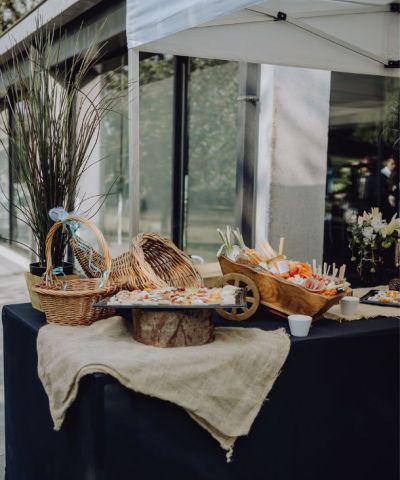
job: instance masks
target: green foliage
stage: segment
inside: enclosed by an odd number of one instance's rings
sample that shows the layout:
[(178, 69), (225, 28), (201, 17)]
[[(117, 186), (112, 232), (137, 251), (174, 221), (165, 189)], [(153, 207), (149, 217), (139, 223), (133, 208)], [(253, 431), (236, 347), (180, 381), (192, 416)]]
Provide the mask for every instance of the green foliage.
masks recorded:
[(192, 63), (190, 87), (189, 140), (189, 194), (190, 202), (195, 205), (201, 205), (205, 208), (218, 206), (232, 209), (235, 202), (237, 129), (238, 64), (234, 62), (213, 61), (202, 59), (194, 59)]
[(40, 3), (41, 0), (0, 0), (0, 35), (6, 30), (11, 27), (14, 23), (27, 13), (35, 6)]
[(372, 123), (369, 113), (364, 114), (366, 122), (360, 122), (356, 127), (353, 134), (354, 138), (371, 144), (375, 144), (382, 140), (393, 149), (400, 149), (400, 80), (397, 78), (383, 78), (383, 118), (377, 117)]

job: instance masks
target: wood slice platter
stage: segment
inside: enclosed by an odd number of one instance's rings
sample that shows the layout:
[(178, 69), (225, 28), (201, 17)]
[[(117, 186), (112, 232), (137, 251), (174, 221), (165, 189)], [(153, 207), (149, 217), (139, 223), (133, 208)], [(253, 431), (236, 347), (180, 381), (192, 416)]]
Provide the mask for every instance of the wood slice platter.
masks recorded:
[(197, 346), (207, 344), (214, 341), (214, 325), (212, 321), (212, 311), (204, 309), (202, 310), (177, 310), (173, 312), (160, 310), (145, 310), (137, 309), (132, 311), (132, 315), (131, 332), (134, 339), (139, 342), (149, 345), (165, 348), (178, 347)]
[(93, 305), (95, 307), (116, 309), (118, 314), (130, 310), (130, 328), (132, 335), (135, 340), (148, 345), (165, 348), (203, 345), (214, 341), (214, 325), (212, 319), (212, 311), (222, 307), (227, 310), (231, 309), (236, 310), (246, 306), (245, 289), (238, 291), (235, 298), (236, 303), (231, 305), (217, 304), (189, 304), (140, 303), (122, 304), (112, 303), (109, 297)]

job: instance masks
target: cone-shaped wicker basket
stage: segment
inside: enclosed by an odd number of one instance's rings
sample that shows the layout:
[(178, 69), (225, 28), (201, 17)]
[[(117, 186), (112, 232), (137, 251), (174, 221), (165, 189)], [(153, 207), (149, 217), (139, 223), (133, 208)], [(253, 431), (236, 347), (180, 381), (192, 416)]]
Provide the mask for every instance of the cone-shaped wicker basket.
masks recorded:
[[(110, 279), (121, 287), (130, 290), (149, 288), (160, 288), (168, 286), (183, 287), (201, 286), (204, 282), (189, 257), (175, 246), (170, 240), (156, 233), (143, 233), (135, 237), (132, 241), (132, 246), (129, 252), (126, 252), (112, 260)], [(98, 269), (105, 270), (105, 258), (78, 237), (70, 239), (70, 244), (74, 254), (82, 268), (88, 277), (99, 277)]]
[(48, 322), (66, 325), (89, 325), (95, 321), (112, 315), (113, 311), (109, 309), (93, 308), (93, 304), (117, 291), (118, 286), (110, 282), (109, 275), (111, 268), (111, 258), (108, 246), (101, 232), (93, 223), (82, 217), (71, 215), (64, 221), (75, 221), (86, 225), (95, 233), (104, 254), (104, 266), (102, 278), (93, 278), (75, 279), (65, 282), (61, 278), (54, 275), (52, 261), (52, 243), (56, 231), (63, 226), (63, 222), (56, 222), (50, 229), (46, 239), (46, 259), (47, 269), (44, 276), (45, 281), (32, 289), (38, 294)]

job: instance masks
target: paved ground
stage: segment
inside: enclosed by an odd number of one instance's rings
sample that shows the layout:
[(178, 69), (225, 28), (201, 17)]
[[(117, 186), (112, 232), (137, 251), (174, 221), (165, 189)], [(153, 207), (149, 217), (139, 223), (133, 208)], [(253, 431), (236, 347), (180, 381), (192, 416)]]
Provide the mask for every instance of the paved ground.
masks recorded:
[[(17, 303), (27, 301), (28, 296), (24, 279), (23, 272), (27, 270), (28, 261), (1, 245), (0, 246), (0, 311), (4, 304), (13, 303)], [(4, 397), (3, 374), (3, 349), (2, 328), (0, 328), (0, 479), (4, 479), (5, 453), (4, 424)]]

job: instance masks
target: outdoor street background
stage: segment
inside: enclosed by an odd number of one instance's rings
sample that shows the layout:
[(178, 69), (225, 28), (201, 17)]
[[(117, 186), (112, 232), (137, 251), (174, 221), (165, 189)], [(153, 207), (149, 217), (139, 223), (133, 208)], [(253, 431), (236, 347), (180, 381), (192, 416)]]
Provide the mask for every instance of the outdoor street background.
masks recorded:
[[(27, 269), (29, 261), (0, 245), (0, 310), (5, 304), (16, 303), (20, 303), (28, 301), (28, 294), (26, 288), (25, 280), (23, 274)], [(1, 371), (0, 376), (0, 479), (3, 480), (4, 476), (5, 458), (4, 416), (4, 396), (3, 373), (3, 331), (1, 327), (0, 332), (1, 337), (0, 342), (0, 367)]]

